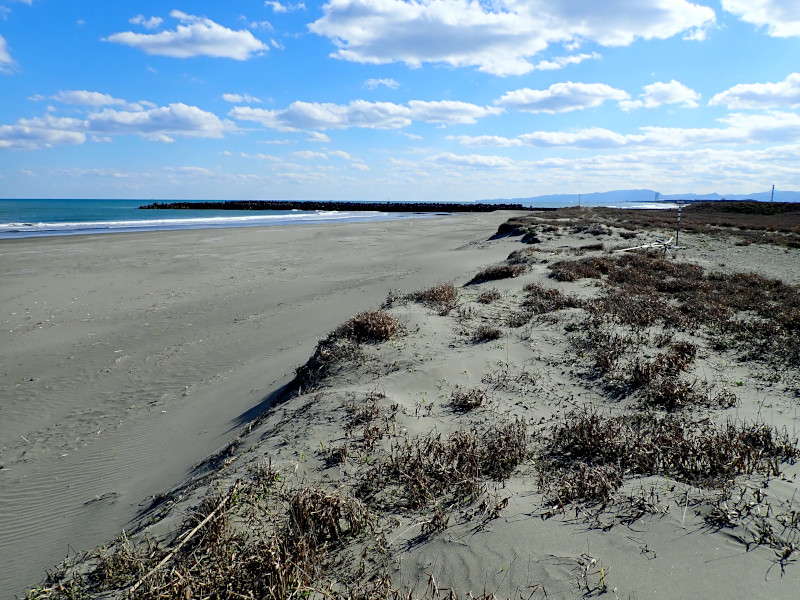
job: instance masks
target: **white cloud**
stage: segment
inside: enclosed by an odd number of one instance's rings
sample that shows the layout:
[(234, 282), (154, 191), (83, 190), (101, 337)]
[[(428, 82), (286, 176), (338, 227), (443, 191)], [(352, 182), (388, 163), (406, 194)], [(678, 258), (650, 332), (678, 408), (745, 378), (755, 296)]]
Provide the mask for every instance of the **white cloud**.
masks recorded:
[(496, 136), (452, 136), (448, 138), (464, 146), (511, 147), (528, 145), (536, 147), (565, 147), (587, 149), (614, 149), (624, 147), (684, 148), (705, 145), (735, 145), (791, 142), (800, 138), (800, 115), (786, 112), (773, 112), (759, 115), (748, 115), (735, 113), (718, 120), (727, 127), (700, 128), (641, 127), (636, 134), (623, 134), (601, 128), (588, 128), (570, 132), (560, 131), (538, 131), (524, 134), (511, 138)]
[(320, 132), (310, 132), (307, 137), (307, 141), (317, 143), (326, 143), (331, 141), (330, 137)]
[(601, 58), (600, 54), (594, 52), (590, 54), (582, 53), (582, 54), (560, 57), (556, 57), (549, 60), (545, 60), (538, 63), (534, 66), (534, 70), (554, 70), (561, 69), (569, 65), (578, 64), (586, 60), (591, 59), (597, 60)]
[(800, 36), (800, 5), (794, 0), (722, 0), (723, 9), (736, 15), (744, 21), (760, 27), (766, 27), (769, 35), (775, 37), (781, 37)]
[(155, 29), (159, 27), (163, 22), (163, 18), (157, 17), (146, 18), (141, 14), (140, 14), (128, 20), (132, 24), (137, 24), (142, 26), (146, 29)]
[(84, 144), (89, 135), (95, 140), (106, 142), (109, 135), (139, 135), (151, 141), (172, 142), (175, 137), (221, 138), (227, 130), (233, 129), (233, 124), (221, 120), (215, 115), (193, 106), (178, 103), (146, 110), (119, 110), (108, 108), (90, 113), (84, 118), (60, 117), (50, 114), (30, 119), (20, 119), (16, 124), (0, 126), (0, 148), (36, 149), (68, 144)]
[(259, 21), (252, 21), (248, 24), (251, 29), (264, 29), (268, 31), (274, 31), (274, 27), (270, 22), (265, 20)]
[(307, 150), (297, 151), (292, 153), (291, 155), (297, 158), (304, 160), (311, 160), (316, 158), (320, 158), (324, 159), (328, 156), (324, 153)]
[(585, 109), (598, 106), (608, 100), (624, 100), (630, 97), (627, 93), (606, 84), (596, 83), (590, 84), (568, 82), (552, 84), (547, 90), (533, 90), (526, 88), (508, 92), (495, 102), (496, 104), (524, 112), (553, 114)]
[(512, 147), (517, 146), (522, 146), (523, 142), (517, 138), (508, 138), (500, 136), (489, 135), (475, 136), (447, 136), (446, 139), (458, 141), (461, 145), (468, 146)]
[(566, 146), (584, 148), (610, 148), (624, 146), (629, 142), (627, 137), (618, 133), (603, 128), (590, 128), (580, 130), (576, 132), (535, 132), (521, 135), (517, 138), (524, 144), (543, 147)]
[(270, 7), (276, 13), (285, 13), (294, 11), (299, 10), (305, 10), (305, 3), (289, 4), (282, 4), (281, 2), (274, 0), (265, 0), (265, 6)]
[(83, 144), (86, 140), (86, 135), (79, 129), (85, 129), (83, 121), (76, 119), (57, 118), (49, 114), (43, 117), (31, 119), (21, 119), (14, 125), (0, 125), (0, 148), (11, 149), (30, 149), (47, 148), (59, 145), (70, 145)]
[(710, 105), (724, 105), (731, 109), (787, 108), (794, 108), (800, 106), (800, 73), (792, 73), (783, 82), (770, 83), (739, 84), (725, 91), (715, 95), (709, 102)]
[(506, 168), (513, 166), (514, 161), (506, 156), (468, 155), (459, 155), (447, 152), (439, 154), (430, 158), (429, 161), (437, 164), (475, 168), (489, 169)]
[(673, 79), (669, 83), (657, 82), (644, 87), (645, 92), (640, 95), (640, 99), (634, 100), (624, 100), (619, 103), (621, 108), (626, 111), (643, 107), (648, 108), (655, 108), (667, 104), (681, 104), (686, 108), (694, 108), (698, 106), (697, 102), (700, 98), (700, 94), (677, 81)]
[(330, 38), (338, 49), (331, 55), (344, 60), (372, 64), (400, 62), (416, 67), (426, 62), (443, 63), (456, 67), (471, 67), (500, 76), (521, 75), (536, 68), (530, 59), (553, 43), (566, 45), (574, 49), (584, 40), (607, 46), (629, 45), (637, 39), (663, 39), (682, 33), (696, 36), (715, 22), (714, 10), (683, 0), (606, 0), (600, 3), (581, 0), (494, 0), (487, 2), (468, 0), (329, 0), (323, 7), (323, 16), (308, 26), (313, 33)]
[(123, 99), (116, 98), (108, 94), (94, 91), (80, 90), (63, 90), (50, 98), (62, 103), (74, 105), (95, 107), (108, 106), (122, 106), (129, 110), (142, 110), (142, 105), (139, 103), (130, 103)]
[(395, 89), (399, 87), (399, 83), (395, 80), (390, 78), (383, 78), (377, 79), (371, 78), (366, 80), (363, 85), (369, 89), (374, 89), (382, 85), (391, 89)]
[(10, 54), (5, 38), (0, 34), (0, 72), (5, 72), (9, 70), (11, 66), (13, 66), (14, 62)]
[(485, 107), (457, 101), (441, 101), (435, 102), (411, 101), (406, 105), (384, 102), (370, 102), (363, 100), (355, 100), (346, 105), (341, 105), (330, 103), (311, 103), (299, 101), (293, 102), (288, 108), (281, 110), (270, 110), (245, 107), (235, 107), (229, 113), (233, 118), (258, 122), (269, 128), (283, 131), (361, 128), (384, 129), (394, 129), (408, 126), (414, 121), (422, 121), (449, 124), (462, 123), (473, 123), (480, 117), (501, 113), (502, 109), (494, 107)]
[(174, 9), (169, 15), (182, 23), (173, 30), (152, 34), (141, 34), (128, 31), (112, 34), (103, 40), (137, 48), (148, 54), (180, 58), (204, 56), (245, 60), (268, 50), (269, 46), (256, 38), (247, 30), (234, 31), (216, 23), (208, 18), (189, 15)]
[(262, 100), (254, 96), (247, 94), (241, 94), (225, 93), (221, 95), (224, 101), (231, 103), (238, 104), (246, 102), (251, 103), (261, 103)]
[(155, 141), (170, 141), (173, 135), (188, 137), (221, 138), (229, 127), (214, 114), (193, 106), (189, 106), (182, 103), (175, 103), (167, 106), (138, 112), (107, 109), (89, 115), (87, 119), (89, 131), (112, 134), (138, 134)]

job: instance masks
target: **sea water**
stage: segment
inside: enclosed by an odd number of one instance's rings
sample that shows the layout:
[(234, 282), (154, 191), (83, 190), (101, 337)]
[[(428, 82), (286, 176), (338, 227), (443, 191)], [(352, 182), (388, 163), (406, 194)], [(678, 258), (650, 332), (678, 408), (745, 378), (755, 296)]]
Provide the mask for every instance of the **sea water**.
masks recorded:
[(41, 199), (11, 200), (0, 199), (0, 239), (43, 236), (190, 229), (197, 229), (353, 221), (363, 221), (408, 218), (409, 213), (281, 210), (256, 211), (164, 209), (152, 210), (139, 210), (139, 206), (149, 203), (141, 200), (96, 199), (76, 200)]

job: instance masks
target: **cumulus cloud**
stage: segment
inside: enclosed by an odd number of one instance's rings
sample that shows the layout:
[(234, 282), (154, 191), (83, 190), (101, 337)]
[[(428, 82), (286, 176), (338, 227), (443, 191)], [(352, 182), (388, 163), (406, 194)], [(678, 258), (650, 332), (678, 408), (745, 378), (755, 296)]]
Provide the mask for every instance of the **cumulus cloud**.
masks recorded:
[(247, 102), (248, 103), (261, 103), (262, 100), (254, 96), (247, 94), (241, 94), (225, 93), (221, 95), (224, 101), (231, 103), (238, 104)]
[(175, 29), (152, 34), (142, 34), (128, 31), (112, 34), (103, 40), (137, 48), (148, 54), (166, 56), (176, 58), (187, 58), (199, 56), (226, 58), (243, 61), (267, 51), (269, 46), (256, 38), (247, 30), (233, 31), (207, 18), (189, 15), (174, 9), (169, 15), (181, 23)]
[(710, 105), (724, 105), (731, 109), (792, 108), (800, 106), (800, 73), (792, 73), (783, 82), (770, 83), (738, 84), (727, 90), (713, 96), (709, 102)]
[(14, 63), (9, 51), (6, 40), (1, 34), (0, 37), (0, 72), (8, 71)]
[(766, 27), (769, 35), (775, 37), (783, 37), (800, 36), (800, 4), (791, 0), (722, 0), (723, 9), (736, 15), (742, 20), (760, 27)]
[(591, 41), (606, 46), (628, 45), (637, 39), (665, 39), (680, 33), (695, 37), (715, 22), (713, 9), (683, 0), (607, 0), (601, 3), (582, 0), (494, 0), (490, 3), (467, 0), (329, 0), (323, 7), (323, 16), (308, 26), (312, 32), (329, 38), (338, 49), (331, 56), (344, 60), (372, 64), (400, 62), (416, 67), (424, 63), (444, 63), (456, 67), (476, 67), (482, 71), (502, 76), (525, 74), (536, 68), (530, 59), (554, 43), (576, 48), (582, 41)]
[(221, 138), (227, 130), (234, 128), (231, 123), (223, 121), (213, 114), (180, 102), (163, 107), (137, 110), (120, 110), (108, 108), (88, 113), (85, 118), (61, 117), (50, 114), (30, 119), (20, 119), (16, 124), (0, 126), (0, 148), (36, 149), (66, 144), (84, 144), (88, 136), (103, 141), (107, 141), (107, 136), (120, 135), (139, 135), (151, 141), (171, 142), (177, 137)]
[(501, 113), (503, 109), (495, 107), (483, 107), (469, 103), (454, 101), (411, 101), (406, 105), (384, 102), (370, 102), (363, 100), (355, 100), (346, 105), (327, 103), (293, 102), (288, 108), (281, 110), (270, 110), (247, 107), (235, 107), (228, 114), (237, 119), (257, 122), (268, 128), (284, 131), (361, 128), (384, 129), (398, 129), (409, 125), (415, 121), (450, 124), (469, 124), (484, 116)]
[(74, 105), (95, 107), (108, 106), (119, 106), (124, 107), (129, 110), (143, 110), (142, 104), (138, 103), (130, 103), (123, 99), (115, 98), (109, 94), (94, 91), (80, 90), (67, 90), (56, 93), (51, 99), (62, 103)]
[(395, 89), (399, 87), (399, 83), (395, 80), (390, 78), (383, 78), (377, 79), (371, 78), (364, 81), (364, 87), (370, 89), (374, 89), (380, 86), (384, 86), (391, 89)]
[(595, 107), (608, 100), (625, 100), (630, 97), (626, 92), (601, 83), (586, 84), (582, 83), (565, 82), (553, 84), (547, 90), (534, 90), (526, 88), (508, 92), (494, 103), (514, 110), (535, 113), (544, 113), (551, 114), (568, 112)]
[(648, 108), (655, 108), (667, 104), (681, 104), (686, 108), (693, 108), (697, 107), (700, 94), (674, 79), (667, 83), (657, 82), (644, 87), (644, 93), (640, 95), (640, 98), (635, 100), (624, 100), (619, 103), (621, 108), (627, 111), (643, 107)]
[(320, 132), (310, 132), (306, 139), (310, 142), (319, 143), (326, 143), (331, 141), (330, 137)]
[(767, 143), (782, 143), (800, 139), (800, 115), (786, 112), (773, 112), (764, 114), (753, 115), (734, 113), (718, 120), (726, 127), (698, 128), (640, 127), (638, 133), (624, 134), (601, 128), (588, 128), (575, 131), (537, 131), (510, 138), (498, 136), (452, 136), (448, 138), (464, 146), (505, 147), (525, 146), (544, 147), (565, 147), (585, 149), (615, 149), (625, 147), (683, 148), (689, 146)]
[(128, 20), (132, 24), (137, 24), (142, 26), (146, 29), (156, 29), (163, 23), (163, 19), (159, 17), (155, 17), (146, 18), (141, 14), (140, 14)]
[(81, 129), (86, 129), (83, 121), (79, 119), (58, 118), (51, 115), (30, 119), (21, 119), (14, 125), (0, 125), (0, 148), (9, 149), (30, 149), (47, 148), (59, 145), (72, 145), (83, 144), (86, 140), (86, 134)]
[(89, 130), (96, 133), (119, 134), (138, 134), (155, 141), (171, 141), (173, 136), (215, 138), (222, 138), (227, 125), (215, 115), (200, 108), (179, 103), (143, 111), (121, 111), (109, 109), (90, 114), (87, 118)]

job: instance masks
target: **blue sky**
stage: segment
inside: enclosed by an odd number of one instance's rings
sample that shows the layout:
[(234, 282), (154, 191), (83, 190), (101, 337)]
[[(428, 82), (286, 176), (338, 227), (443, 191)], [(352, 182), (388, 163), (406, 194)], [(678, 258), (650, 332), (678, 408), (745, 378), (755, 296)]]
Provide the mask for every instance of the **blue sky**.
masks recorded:
[(0, 0), (0, 198), (137, 198), (474, 200), (640, 188), (670, 193), (747, 193), (769, 189), (800, 190), (800, 1), (788, 0), (399, 0), (129, 2), (43, 0)]

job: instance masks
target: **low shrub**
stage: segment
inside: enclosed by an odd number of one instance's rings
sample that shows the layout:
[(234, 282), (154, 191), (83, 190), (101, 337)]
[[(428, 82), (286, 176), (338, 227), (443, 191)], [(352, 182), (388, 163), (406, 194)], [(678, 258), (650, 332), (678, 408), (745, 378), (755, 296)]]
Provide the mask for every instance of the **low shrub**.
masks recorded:
[(576, 500), (607, 500), (622, 482), (622, 476), (667, 476), (691, 485), (716, 487), (739, 475), (776, 475), (780, 462), (795, 462), (800, 455), (796, 439), (791, 439), (785, 430), (780, 431), (763, 423), (727, 421), (723, 426), (710, 425), (706, 422), (687, 422), (675, 416), (643, 413), (615, 416), (604, 416), (584, 408), (565, 415), (562, 421), (552, 427), (550, 434), (540, 453), (540, 486), (551, 504), (563, 504)]
[(476, 300), (480, 303), (488, 305), (501, 298), (501, 293), (495, 289), (491, 289), (493, 290), (488, 290), (481, 293), (477, 296)]
[(526, 271), (526, 267), (521, 264), (499, 264), (485, 268), (475, 275), (466, 285), (476, 284), (484, 282), (517, 277), (521, 275)]
[(466, 389), (457, 386), (452, 390), (450, 402), (454, 409), (461, 412), (468, 412), (483, 405), (488, 400), (488, 395), (484, 389), (475, 387)]
[(498, 328), (487, 325), (480, 325), (472, 332), (472, 340), (476, 343), (498, 340), (503, 336), (503, 332)]
[(452, 283), (448, 283), (411, 293), (406, 297), (414, 301), (436, 308), (441, 315), (446, 315), (457, 306), (458, 300), (458, 291)]

